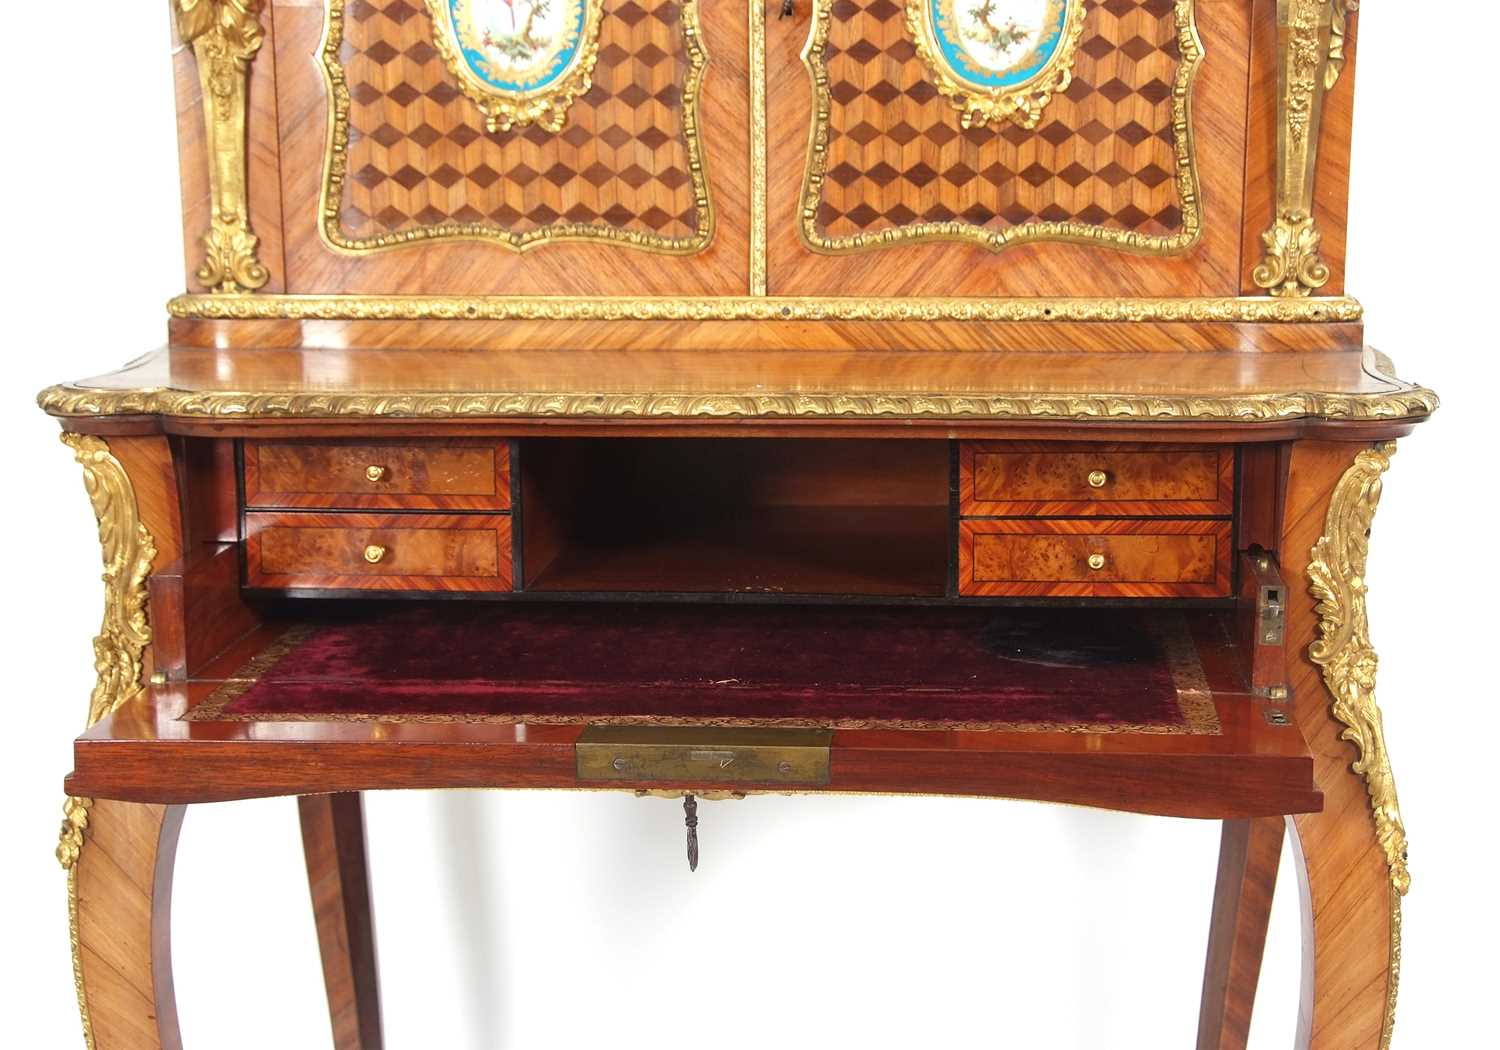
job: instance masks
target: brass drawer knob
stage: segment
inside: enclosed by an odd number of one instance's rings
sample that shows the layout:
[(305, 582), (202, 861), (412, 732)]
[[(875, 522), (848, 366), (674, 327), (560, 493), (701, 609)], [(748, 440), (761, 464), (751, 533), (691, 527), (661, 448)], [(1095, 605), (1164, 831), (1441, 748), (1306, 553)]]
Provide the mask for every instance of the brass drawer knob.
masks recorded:
[(1087, 476), (1087, 482), (1089, 486), (1096, 489), (1104, 487), (1108, 481), (1108, 476), (1106, 472), (1102, 470), (1093, 470)]
[(382, 545), (372, 544), (365, 547), (363, 553), (364, 558), (368, 563), (375, 564), (380, 562), (384, 557), (386, 553), (386, 548)]
[(366, 467), (365, 476), (368, 481), (374, 483), (383, 480), (386, 474), (386, 467), (378, 465), (370, 465)]
[(1106, 563), (1106, 557), (1101, 553), (1094, 553), (1088, 556), (1087, 562), (1088, 566), (1091, 570), (1098, 570), (1103, 569)]

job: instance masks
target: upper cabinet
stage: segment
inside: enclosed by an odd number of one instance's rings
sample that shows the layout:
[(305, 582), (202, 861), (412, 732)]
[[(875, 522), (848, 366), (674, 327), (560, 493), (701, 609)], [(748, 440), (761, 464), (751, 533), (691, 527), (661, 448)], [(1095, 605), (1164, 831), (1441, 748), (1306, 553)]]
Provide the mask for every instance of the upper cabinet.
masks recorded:
[(1343, 0), (198, 0), (174, 0), (183, 48), (177, 53), (187, 255), (193, 290), (236, 295), (263, 293), (552, 297), (1206, 297), (1341, 293), (1350, 91), (1333, 88), (1353, 59), (1351, 20)]

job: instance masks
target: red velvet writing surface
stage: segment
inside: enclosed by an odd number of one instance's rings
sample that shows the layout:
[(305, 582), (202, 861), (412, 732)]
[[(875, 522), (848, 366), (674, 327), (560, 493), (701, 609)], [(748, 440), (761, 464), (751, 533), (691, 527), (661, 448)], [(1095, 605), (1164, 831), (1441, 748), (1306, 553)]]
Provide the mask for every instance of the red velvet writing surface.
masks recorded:
[(447, 605), (406, 607), (292, 627), (265, 653), (186, 716), (191, 719), (275, 720), (330, 719), (681, 723), (855, 727), (876, 726), (1069, 729), (1082, 731), (1217, 732), (1212, 702), (1182, 614), (1128, 611), (604, 604), (555, 605)]

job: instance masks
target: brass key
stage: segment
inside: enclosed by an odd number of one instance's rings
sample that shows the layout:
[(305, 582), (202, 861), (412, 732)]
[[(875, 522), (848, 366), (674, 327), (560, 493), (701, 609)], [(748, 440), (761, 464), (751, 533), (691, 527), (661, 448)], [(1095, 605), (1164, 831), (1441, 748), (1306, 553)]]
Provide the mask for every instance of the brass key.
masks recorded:
[(693, 794), (689, 793), (684, 795), (683, 803), (685, 812), (685, 821), (687, 832), (687, 854), (690, 871), (696, 871), (699, 858), (699, 847), (697, 833), (698, 820), (697, 815), (697, 803)]

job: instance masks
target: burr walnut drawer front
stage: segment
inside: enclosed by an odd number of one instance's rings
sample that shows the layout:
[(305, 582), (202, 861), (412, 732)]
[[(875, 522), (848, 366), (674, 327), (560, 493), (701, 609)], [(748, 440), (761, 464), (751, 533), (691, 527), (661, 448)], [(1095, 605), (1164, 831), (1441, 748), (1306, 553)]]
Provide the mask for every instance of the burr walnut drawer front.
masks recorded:
[(1232, 447), (1225, 446), (994, 442), (963, 442), (960, 447), (960, 513), (965, 516), (1145, 515), (1231, 515), (1235, 460)]
[(342, 442), (246, 441), (244, 448), (245, 501), (248, 507), (354, 509), (450, 510), (504, 510), (510, 507), (510, 468), (507, 444), (480, 440), (447, 440), (388, 443)]
[(509, 591), (512, 585), (511, 520), (508, 515), (336, 514), (252, 512), (246, 515), (246, 583), (252, 587), (292, 589), (358, 589), (435, 591)]
[(959, 591), (967, 596), (1184, 597), (1226, 597), (1230, 594), (1232, 544), (1230, 522), (1206, 520), (1147, 520), (1123, 521), (994, 519), (961, 521), (959, 544)]

